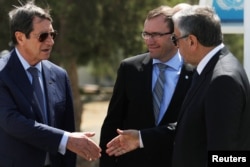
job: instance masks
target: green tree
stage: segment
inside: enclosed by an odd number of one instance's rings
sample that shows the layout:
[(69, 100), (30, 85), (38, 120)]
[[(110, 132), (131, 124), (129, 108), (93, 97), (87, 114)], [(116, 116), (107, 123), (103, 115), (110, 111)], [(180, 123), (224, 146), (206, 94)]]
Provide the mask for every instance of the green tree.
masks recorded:
[[(52, 10), (51, 13), (54, 20), (53, 26), (59, 33), (51, 58), (52, 61), (66, 69), (70, 77), (73, 92), (77, 129), (79, 130), (81, 121), (82, 107), (78, 86), (77, 69), (78, 65), (88, 65), (91, 67), (93, 74), (96, 78), (108, 77), (114, 80), (116, 76), (116, 72), (120, 61), (126, 57), (132, 56), (147, 51), (141, 36), (141, 33), (145, 18), (149, 10), (150, 10), (161, 5), (167, 5), (172, 6), (178, 3), (183, 2), (193, 4), (197, 4), (199, 0), (118, 0), (104, 0), (106, 1), (96, 0), (87, 1), (79, 0), (49, 1), (43, 0), (36, 0), (36, 3), (43, 7), (50, 6)], [(20, 6), (18, 0), (0, 0), (0, 50), (9, 49), (8, 44), (10, 40), (8, 22), (8, 11), (12, 9), (12, 5)], [(235, 54), (242, 60), (243, 56), (243, 40), (242, 35), (225, 35), (225, 42)]]
[(244, 45), (243, 34), (225, 34), (224, 37), (224, 42), (225, 44), (230, 50), (241, 62), (242, 64), (244, 60), (243, 59), (243, 47)]
[(10, 49), (9, 44), (10, 40), (8, 18), (8, 11), (12, 8), (13, 0), (0, 0), (0, 30), (1, 28), (0, 35), (0, 51), (4, 50), (8, 50)]
[(62, 66), (66, 68), (71, 78), (75, 104), (76, 112), (77, 125), (80, 126), (81, 113), (82, 109), (79, 97), (77, 75), (76, 70), (78, 64), (92, 64), (93, 73), (97, 78), (106, 77), (115, 78), (118, 62), (125, 57), (126, 57), (146, 51), (146, 49), (140, 35), (145, 17), (148, 11), (164, 3), (166, 1), (144, 1), (110, 0), (102, 1), (94, 0), (86, 2), (80, 0), (76, 1), (67, 0), (59, 3), (55, 1), (51, 2), (52, 14), (54, 14), (55, 22), (55, 27), (57, 27), (60, 34), (57, 40), (54, 51), (57, 56), (53, 56), (52, 59)]

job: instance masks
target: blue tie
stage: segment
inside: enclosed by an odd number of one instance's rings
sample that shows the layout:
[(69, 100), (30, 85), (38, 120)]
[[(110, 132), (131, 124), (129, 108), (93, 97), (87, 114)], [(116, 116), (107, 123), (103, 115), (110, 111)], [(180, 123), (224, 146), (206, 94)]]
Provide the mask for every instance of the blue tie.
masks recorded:
[(155, 86), (153, 90), (153, 105), (154, 109), (155, 121), (156, 125), (158, 124), (158, 120), (160, 111), (160, 107), (162, 102), (164, 90), (165, 76), (165, 70), (167, 66), (166, 65), (161, 63), (157, 63), (157, 65), (159, 69), (159, 75), (156, 82)]
[(46, 113), (45, 106), (45, 105), (43, 93), (41, 87), (41, 85), (39, 81), (38, 69), (34, 67), (30, 67), (28, 70), (32, 76), (32, 85), (35, 92), (35, 94), (39, 103), (40, 107), (42, 111), (43, 117), (45, 121), (46, 123), (47, 121), (46, 116), (45, 111)]

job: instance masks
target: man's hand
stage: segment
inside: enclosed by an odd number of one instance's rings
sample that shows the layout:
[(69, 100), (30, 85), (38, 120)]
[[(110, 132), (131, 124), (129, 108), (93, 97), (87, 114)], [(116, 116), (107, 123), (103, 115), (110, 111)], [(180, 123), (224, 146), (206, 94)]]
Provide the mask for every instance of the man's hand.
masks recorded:
[(89, 138), (92, 137), (96, 134), (93, 132), (73, 132), (75, 133), (70, 133), (69, 136), (67, 144), (67, 149), (75, 153), (81, 157), (89, 161), (95, 160), (101, 157), (101, 149), (94, 141)]
[(106, 152), (109, 156), (116, 155), (114, 156), (119, 156), (136, 149), (139, 148), (140, 145), (139, 140), (139, 131), (137, 130), (123, 130), (117, 129), (117, 131), (119, 135), (114, 138), (107, 144), (107, 148)]

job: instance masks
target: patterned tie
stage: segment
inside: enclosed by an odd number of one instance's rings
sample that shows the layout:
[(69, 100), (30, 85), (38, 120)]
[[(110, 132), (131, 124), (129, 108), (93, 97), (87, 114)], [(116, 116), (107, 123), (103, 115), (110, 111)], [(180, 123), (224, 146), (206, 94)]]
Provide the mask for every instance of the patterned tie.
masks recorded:
[(40, 81), (39, 80), (38, 69), (34, 67), (30, 67), (28, 70), (32, 76), (32, 85), (35, 92), (37, 98), (39, 102), (39, 104), (41, 108), (44, 120), (47, 121), (45, 113), (45, 104), (43, 94), (41, 87)]
[(153, 90), (153, 105), (154, 109), (155, 121), (156, 125), (159, 123), (157, 123), (158, 121), (159, 114), (160, 112), (160, 108), (163, 97), (164, 90), (165, 76), (165, 70), (167, 66), (165, 64), (157, 63), (157, 65), (159, 69), (159, 75), (156, 82), (155, 86)]

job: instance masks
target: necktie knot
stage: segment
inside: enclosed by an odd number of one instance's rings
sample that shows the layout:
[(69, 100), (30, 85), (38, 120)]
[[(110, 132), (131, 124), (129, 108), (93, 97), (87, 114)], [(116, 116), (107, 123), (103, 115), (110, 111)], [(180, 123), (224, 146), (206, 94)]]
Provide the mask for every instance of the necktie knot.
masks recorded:
[(167, 65), (161, 63), (157, 63), (157, 65), (160, 71), (161, 72), (165, 71), (165, 70), (167, 67)]
[(199, 77), (198, 71), (195, 69), (192, 77), (192, 80), (190, 88), (192, 88), (196, 83)]
[(197, 79), (199, 76), (198, 72), (199, 71), (195, 70), (192, 77), (194, 78), (192, 79)]
[(38, 69), (34, 67), (30, 67), (28, 70), (32, 76), (33, 77), (38, 77)]

